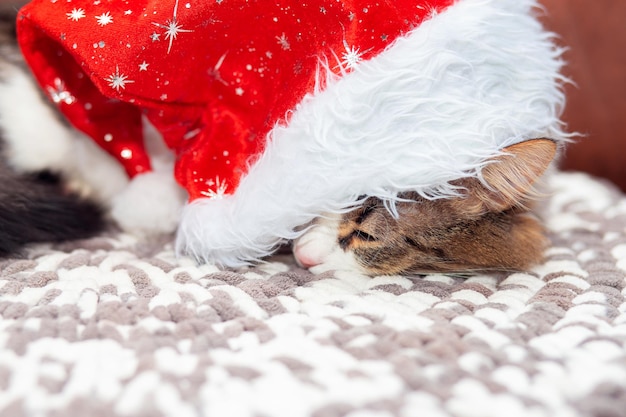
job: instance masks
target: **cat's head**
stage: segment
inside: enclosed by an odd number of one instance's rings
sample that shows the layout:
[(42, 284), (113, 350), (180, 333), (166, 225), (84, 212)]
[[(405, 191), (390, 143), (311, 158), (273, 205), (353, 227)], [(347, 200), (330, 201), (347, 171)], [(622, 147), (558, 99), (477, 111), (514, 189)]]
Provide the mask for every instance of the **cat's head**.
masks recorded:
[(370, 275), (431, 273), (436, 272), (450, 272), (461, 273), (500, 270), (523, 270), (540, 261), (547, 242), (541, 224), (530, 211), (531, 202), (537, 197), (533, 185), (544, 173), (556, 155), (556, 143), (547, 139), (534, 139), (511, 146), (503, 150), (504, 154), (490, 161), (481, 171), (482, 179), (470, 178), (458, 180), (454, 184), (460, 187), (461, 197), (427, 200), (414, 193), (405, 193), (400, 196), (407, 200), (396, 203), (398, 218), (393, 216), (382, 201), (376, 198), (367, 198), (361, 206), (351, 212), (319, 218), (313, 227), (294, 244), (294, 254), (299, 263), (306, 267), (321, 265), (343, 269), (355, 269)]

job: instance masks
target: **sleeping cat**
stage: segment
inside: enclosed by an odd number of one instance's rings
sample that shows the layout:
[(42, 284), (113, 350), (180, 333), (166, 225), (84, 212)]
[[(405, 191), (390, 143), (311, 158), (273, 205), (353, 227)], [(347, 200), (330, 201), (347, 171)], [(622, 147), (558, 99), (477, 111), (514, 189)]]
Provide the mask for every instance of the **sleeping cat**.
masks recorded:
[(524, 270), (541, 260), (543, 250), (547, 242), (540, 223), (529, 208), (537, 194), (532, 186), (542, 175), (555, 157), (557, 147), (554, 141), (537, 138), (504, 149), (505, 155), (494, 160), (482, 170), (482, 179), (468, 179), (456, 181), (460, 194), (458, 198), (430, 200), (425, 199), (412, 192), (402, 196), (407, 200), (396, 205), (397, 217), (378, 199), (368, 197), (360, 207), (343, 215), (319, 218), (308, 233), (294, 243), (294, 256), (303, 267), (322, 266), (326, 269), (355, 269), (369, 275), (402, 274), (418, 274), (440, 272), (454, 273), (502, 270)]
[[(556, 143), (538, 138), (504, 149), (505, 154), (483, 168), (482, 180), (470, 179), (457, 181), (459, 197), (450, 199), (426, 200), (413, 193), (405, 193), (395, 207), (396, 214), (379, 199), (365, 197), (359, 207), (343, 214), (318, 218), (294, 244), (294, 256), (303, 267), (355, 269), (369, 275), (504, 270), (522, 270), (539, 261), (545, 242), (539, 222), (533, 217), (528, 208), (533, 197), (532, 185), (545, 171), (556, 153)], [(0, 161), (0, 255), (7, 255), (29, 242), (66, 240), (86, 237), (100, 230), (103, 224), (103, 213), (108, 212), (112, 202), (128, 182), (120, 169), (109, 157), (65, 123), (47, 104), (32, 82), (17, 50), (13, 33), (13, 15), (4, 15), (0, 22), (0, 119), (6, 141)], [(168, 210), (174, 212), (184, 204), (184, 199), (174, 200)], [(31, 116), (21, 120), (8, 113), (16, 109)], [(173, 221), (160, 231), (167, 232), (176, 229)], [(123, 223), (124, 213), (114, 216)]]

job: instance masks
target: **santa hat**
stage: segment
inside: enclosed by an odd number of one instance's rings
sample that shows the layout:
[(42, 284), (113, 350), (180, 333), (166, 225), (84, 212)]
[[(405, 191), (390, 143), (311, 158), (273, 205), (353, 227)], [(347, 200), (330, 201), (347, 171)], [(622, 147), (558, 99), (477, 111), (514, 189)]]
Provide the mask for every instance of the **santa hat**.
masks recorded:
[(234, 266), (269, 255), (280, 242), (296, 237), (307, 222), (323, 213), (344, 210), (364, 195), (393, 200), (400, 191), (415, 190), (427, 197), (444, 197), (456, 193), (449, 181), (479, 174), (481, 167), (504, 147), (534, 137), (565, 138), (558, 118), (563, 98), (560, 87), (560, 53), (534, 16), (535, 0), (400, 0), (379, 2), (335, 0), (286, 1), (244, 0), (146, 0), (141, 2), (77, 0), (71, 1), (35, 0), (21, 10), (18, 20), (19, 43), (36, 78), (68, 119), (121, 162), (131, 178), (151, 171), (150, 161), (142, 143), (141, 118), (146, 115), (176, 155), (175, 179), (189, 192), (189, 203), (182, 214), (177, 247), (201, 260)]

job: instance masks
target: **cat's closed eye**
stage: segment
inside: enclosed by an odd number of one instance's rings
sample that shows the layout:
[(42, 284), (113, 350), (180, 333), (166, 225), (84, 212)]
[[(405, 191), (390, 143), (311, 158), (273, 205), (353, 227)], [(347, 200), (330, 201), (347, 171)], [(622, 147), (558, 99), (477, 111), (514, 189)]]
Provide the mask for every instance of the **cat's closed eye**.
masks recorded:
[(361, 207), (347, 213), (319, 219), (317, 225), (295, 243), (294, 255), (305, 268), (325, 263), (341, 269), (357, 269), (369, 275), (430, 273), (435, 272), (466, 272), (500, 270), (523, 270), (540, 261), (546, 242), (541, 225), (528, 208), (532, 185), (543, 173), (553, 159), (556, 149), (554, 143), (548, 140), (532, 140), (505, 149), (508, 155), (500, 158), (483, 170), (484, 183), (475, 178), (457, 181), (465, 191), (464, 196), (446, 199), (427, 200), (414, 193), (406, 193), (401, 196), (408, 201), (397, 202), (398, 218), (392, 215), (382, 201), (376, 198), (367, 198)]

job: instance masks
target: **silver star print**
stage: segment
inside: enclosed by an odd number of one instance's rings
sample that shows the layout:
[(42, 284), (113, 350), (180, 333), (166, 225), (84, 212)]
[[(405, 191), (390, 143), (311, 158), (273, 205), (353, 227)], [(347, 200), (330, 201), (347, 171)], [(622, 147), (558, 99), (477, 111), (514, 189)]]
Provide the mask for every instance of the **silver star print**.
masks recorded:
[(362, 55), (368, 51), (362, 52), (357, 48), (348, 46), (347, 42), (344, 41), (345, 52), (342, 55), (342, 62), (339, 64), (343, 67), (349, 69), (354, 69), (362, 59)]
[(226, 192), (228, 188), (228, 186), (225, 182), (220, 180), (219, 176), (214, 179), (216, 180), (211, 180), (207, 181), (207, 185), (211, 186), (215, 186), (216, 188), (215, 190), (201, 191), (201, 194), (211, 199), (221, 200), (226, 196)]
[(69, 20), (77, 21), (85, 17), (85, 11), (81, 8), (74, 8), (71, 12), (67, 13), (66, 14)]
[(97, 16), (95, 17), (98, 22), (99, 25), (101, 26), (105, 26), (113, 22), (113, 18), (108, 11), (99, 16)]
[(116, 71), (105, 79), (109, 84), (110, 87), (116, 89), (118, 92), (120, 89), (125, 89), (127, 83), (134, 83), (134, 80), (129, 80), (127, 76), (119, 72), (118, 66), (116, 66)]
[(178, 0), (176, 0), (172, 19), (167, 20), (165, 24), (162, 24), (154, 22), (152, 24), (162, 29), (165, 29), (165, 39), (169, 39), (169, 44), (167, 52), (169, 54), (174, 40), (176, 39), (179, 33), (184, 32), (193, 32), (193, 30), (189, 30), (183, 29), (181, 25), (178, 24), (177, 18)]

